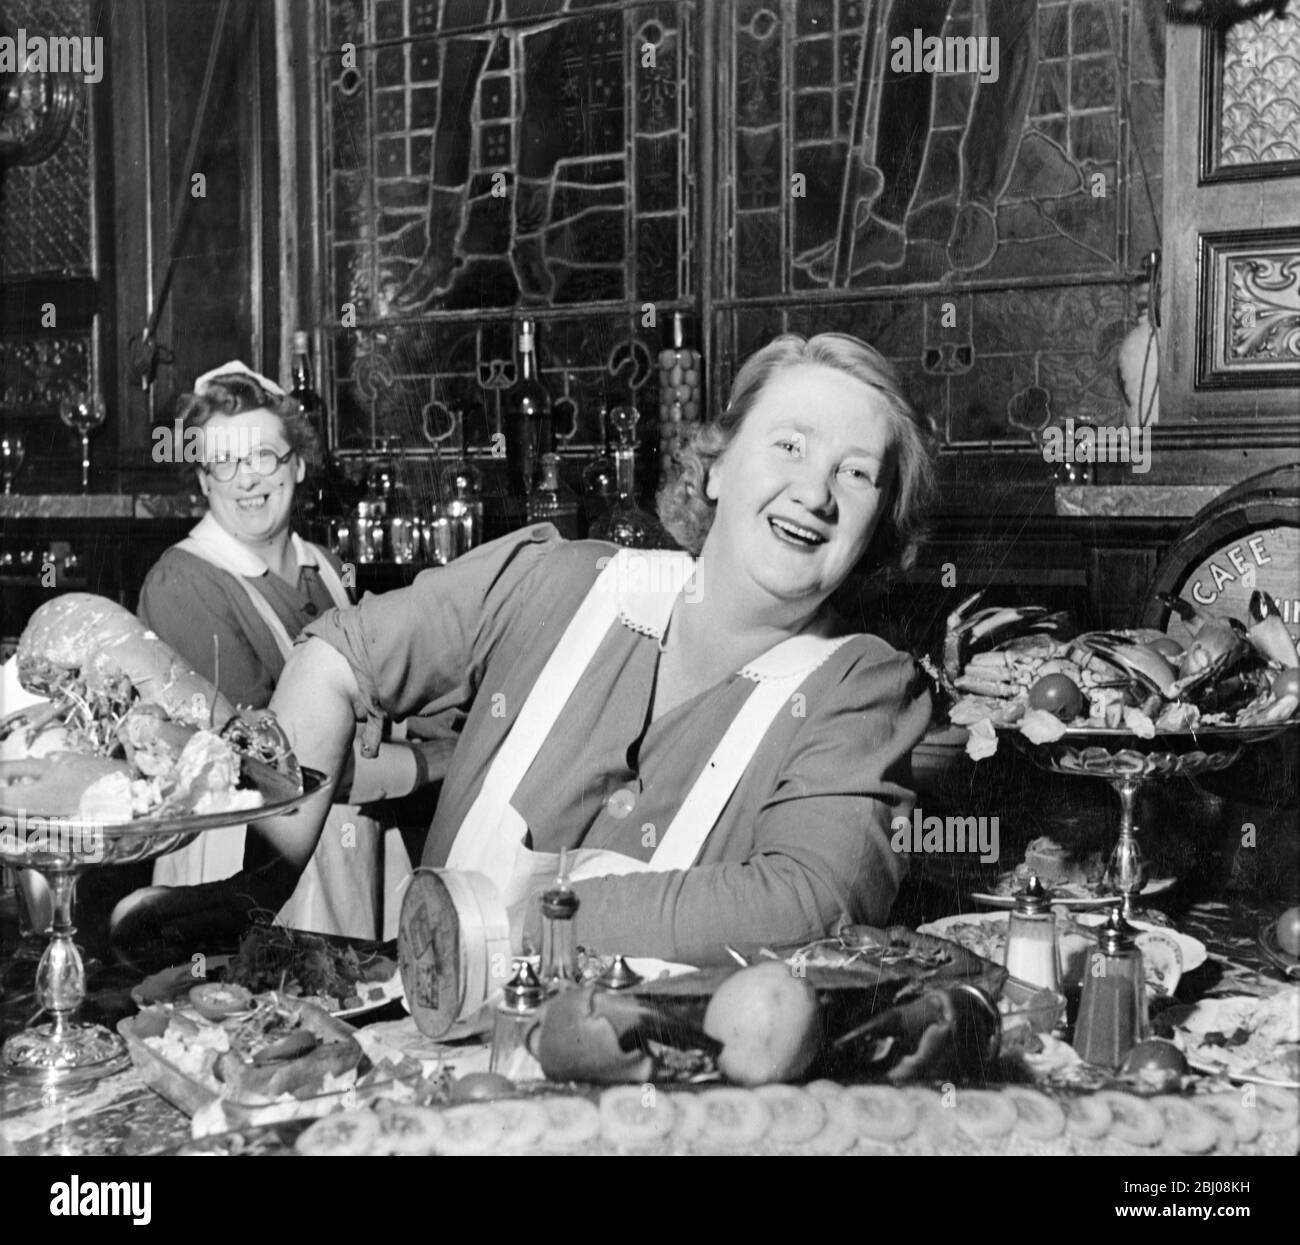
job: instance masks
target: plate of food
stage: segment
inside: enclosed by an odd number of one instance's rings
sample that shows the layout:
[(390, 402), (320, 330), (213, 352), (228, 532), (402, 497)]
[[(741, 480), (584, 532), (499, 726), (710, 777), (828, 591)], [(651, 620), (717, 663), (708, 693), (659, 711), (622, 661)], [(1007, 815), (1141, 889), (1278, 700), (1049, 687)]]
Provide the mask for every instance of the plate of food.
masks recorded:
[(271, 992), (242, 998), (246, 1007), (211, 1020), (183, 1007), (151, 1005), (116, 1026), (145, 1082), (194, 1119), (195, 1132), (218, 1131), (234, 1124), (266, 1123), (293, 1118), (312, 1118), (376, 1093), (410, 1096), (405, 1084), (420, 1079), (418, 1064), (373, 1065), (348, 1024), (309, 1003)]
[(1184, 1050), (1190, 1067), (1235, 1081), (1300, 1088), (1300, 986), (1290, 986), (1268, 997), (1240, 996), (1201, 999), (1197, 1004), (1168, 1009), (1161, 1017), (1174, 1025), (1174, 1041)]
[[(1206, 948), (1199, 940), (1173, 930), (1134, 920), (1131, 924), (1137, 929), (1136, 942), (1142, 951), (1148, 987), (1161, 994), (1173, 995), (1182, 976), (1206, 962)], [(954, 941), (978, 955), (997, 964), (1004, 964), (1010, 913), (1005, 910), (945, 917), (918, 927), (918, 931)], [(1095, 927), (1103, 923), (1107, 917), (1096, 913), (1069, 914), (1057, 912), (1057, 936), (1063, 990), (1081, 985), (1089, 954), (1098, 946)]]
[[(1103, 853), (1073, 850), (1045, 835), (1027, 844), (1024, 860), (1012, 870), (1001, 874), (990, 890), (973, 894), (972, 898), (985, 906), (1010, 908), (1014, 906), (1016, 894), (1027, 887), (1031, 876), (1037, 876), (1041, 885), (1051, 893), (1053, 905), (1083, 908), (1118, 904), (1123, 897), (1105, 883), (1107, 862)], [(1169, 890), (1177, 880), (1169, 877), (1149, 880), (1138, 894), (1152, 896)]]
[(286, 997), (308, 1001), (335, 1018), (345, 1019), (373, 1011), (403, 996), (398, 964), (379, 944), (308, 933), (273, 924), (258, 925), (247, 931), (235, 955), (203, 957), (156, 972), (133, 988), (130, 995), (139, 1008), (155, 1004), (194, 1005), (193, 993), (204, 985), (253, 995), (273, 988)]

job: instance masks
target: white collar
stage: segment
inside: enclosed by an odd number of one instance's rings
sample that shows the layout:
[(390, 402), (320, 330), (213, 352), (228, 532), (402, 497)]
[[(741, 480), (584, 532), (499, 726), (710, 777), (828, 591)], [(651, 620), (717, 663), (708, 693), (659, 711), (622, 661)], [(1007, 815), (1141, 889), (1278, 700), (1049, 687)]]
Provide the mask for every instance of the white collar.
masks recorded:
[[(190, 538), (208, 548), (228, 570), (246, 577), (259, 577), (269, 573), (269, 568), (263, 560), (221, 526), (210, 510), (189, 533)], [(290, 541), (297, 566), (317, 568), (319, 564), (316, 548), (304, 541), (295, 533), (290, 533)]]
[[(677, 551), (621, 549), (615, 557), (619, 620), (629, 629), (662, 642), (677, 598), (695, 571), (696, 563), (687, 553)], [(802, 679), (826, 661), (851, 635), (830, 639), (814, 635), (798, 635), (779, 643), (738, 671), (740, 676), (758, 682), (774, 679)]]

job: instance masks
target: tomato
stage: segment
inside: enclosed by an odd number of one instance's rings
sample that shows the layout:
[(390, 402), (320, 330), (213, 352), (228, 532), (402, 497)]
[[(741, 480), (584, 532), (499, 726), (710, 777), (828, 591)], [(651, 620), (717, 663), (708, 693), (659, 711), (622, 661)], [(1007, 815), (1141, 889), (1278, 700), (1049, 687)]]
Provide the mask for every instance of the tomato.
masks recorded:
[(501, 1075), (493, 1073), (470, 1073), (456, 1080), (451, 1087), (449, 1095), (450, 1101), (454, 1103), (463, 1103), (475, 1101), (484, 1101), (512, 1095), (515, 1090), (513, 1082)]
[(1184, 650), (1182, 645), (1172, 637), (1162, 636), (1147, 643), (1146, 647), (1154, 651), (1176, 666), (1180, 663), (1184, 655)]
[(217, 1022), (248, 1011), (252, 1008), (252, 994), (242, 986), (217, 983), (203, 983), (193, 987), (188, 994), (190, 1003), (198, 1013), (206, 1019)]
[(1300, 668), (1293, 667), (1282, 671), (1275, 676), (1271, 686), (1272, 694), (1278, 699), (1290, 694), (1300, 699)]
[(1028, 695), (1029, 708), (1047, 711), (1067, 723), (1081, 715), (1084, 708), (1084, 698), (1081, 690), (1071, 679), (1062, 674), (1050, 674), (1041, 678), (1031, 686)]
[(1281, 914), (1278, 919), (1275, 928), (1278, 945), (1289, 955), (1300, 958), (1300, 907), (1292, 907)]

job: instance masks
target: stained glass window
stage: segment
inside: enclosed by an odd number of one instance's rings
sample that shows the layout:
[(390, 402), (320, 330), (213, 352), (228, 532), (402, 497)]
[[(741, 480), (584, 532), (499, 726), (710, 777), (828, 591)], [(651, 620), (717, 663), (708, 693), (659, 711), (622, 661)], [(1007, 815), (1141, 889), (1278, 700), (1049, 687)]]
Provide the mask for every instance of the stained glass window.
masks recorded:
[(414, 446), (455, 442), (461, 418), (469, 445), (485, 449), (500, 426), (499, 396), (514, 378), (512, 323), (524, 308), (539, 320), (538, 347), (543, 375), (555, 396), (573, 399), (556, 425), (561, 446), (595, 442), (598, 408), (645, 384), (673, 307), (693, 305), (698, 281), (694, 240), (694, 3), (597, 3), (574, 0), (330, 0), (319, 84), (327, 133), (324, 190), (330, 304), (324, 317), (339, 326), (333, 351), (339, 430), (344, 446), (395, 434)]

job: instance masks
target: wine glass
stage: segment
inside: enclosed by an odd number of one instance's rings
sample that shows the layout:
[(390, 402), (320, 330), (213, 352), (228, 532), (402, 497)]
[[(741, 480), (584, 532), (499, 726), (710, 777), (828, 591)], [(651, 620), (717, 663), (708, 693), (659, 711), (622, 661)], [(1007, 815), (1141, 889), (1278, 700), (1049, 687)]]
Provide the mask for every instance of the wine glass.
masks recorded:
[(60, 404), (60, 418), (65, 425), (80, 435), (82, 450), (82, 492), (89, 492), (89, 474), (90, 470), (89, 447), (90, 434), (102, 425), (106, 417), (107, 409), (103, 397), (98, 393), (71, 392), (64, 396)]
[(12, 494), (12, 481), (22, 466), (25, 455), (25, 445), (22, 437), (16, 433), (7, 432), (0, 436), (0, 472), (3, 476), (3, 490), (5, 495)]

